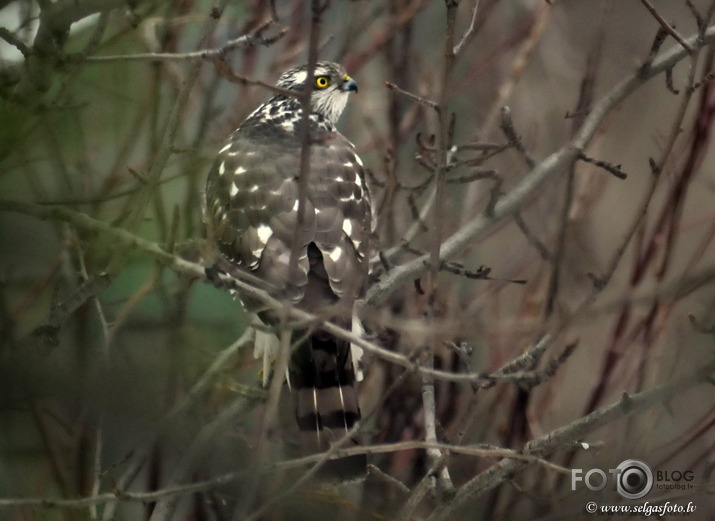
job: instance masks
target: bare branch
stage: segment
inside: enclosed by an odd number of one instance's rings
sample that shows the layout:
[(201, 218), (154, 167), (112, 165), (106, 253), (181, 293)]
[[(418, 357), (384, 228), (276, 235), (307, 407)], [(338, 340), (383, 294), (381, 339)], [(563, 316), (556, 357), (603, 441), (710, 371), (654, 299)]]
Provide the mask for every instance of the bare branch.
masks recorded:
[(538, 252), (542, 259), (549, 261), (552, 257), (548, 247), (535, 235), (524, 220), (520, 212), (516, 212), (514, 215), (515, 222), (527, 240)]
[(8, 43), (16, 48), (26, 57), (30, 56), (32, 49), (24, 43), (21, 39), (17, 37), (5, 27), (0, 27), (0, 37)]
[(262, 28), (249, 35), (243, 35), (227, 42), (219, 48), (182, 53), (142, 53), (123, 55), (91, 56), (87, 57), (80, 55), (70, 55), (66, 58), (72, 61), (83, 61), (94, 64), (105, 64), (119, 62), (133, 62), (137, 61), (150, 62), (173, 61), (212, 61), (218, 58), (222, 59), (233, 50), (258, 45), (269, 46), (278, 41), (288, 32), (288, 28), (283, 27), (275, 36), (265, 37), (261, 35)]
[(439, 110), (438, 104), (433, 101), (404, 90), (400, 88), (393, 83), (389, 82), (384, 82), (385, 86), (390, 90), (414, 102), (437, 111)]
[(596, 159), (586, 155), (585, 153), (581, 152), (579, 155), (579, 159), (588, 163), (594, 164), (596, 166), (605, 170), (614, 176), (620, 179), (626, 179), (628, 175), (620, 169), (620, 165), (614, 165), (608, 162), (601, 160)]
[(641, 67), (641, 72), (646, 72), (650, 67), (653, 61), (657, 55), (665, 40), (667, 35), (667, 31), (661, 26), (657, 32), (648, 55), (645, 60)]
[[(595, 104), (579, 130), (571, 141), (535, 166), (513, 190), (498, 201), (494, 206), (494, 212), (490, 215), (481, 215), (467, 223), (444, 242), (441, 249), (441, 258), (446, 260), (461, 251), (466, 246), (472, 243), (498, 222), (519, 210), (539, 187), (553, 175), (572, 162), (577, 159), (578, 155), (590, 142), (605, 117), (624, 99), (650, 79), (672, 67), (690, 54), (681, 46), (677, 45), (671, 48), (655, 61), (646, 76), (637, 72), (624, 79)], [(369, 289), (366, 301), (370, 306), (382, 301), (402, 285), (418, 277), (425, 272), (426, 257), (419, 257), (394, 269)], [(699, 34), (689, 38), (690, 45), (709, 45), (715, 41), (715, 27), (710, 27), (701, 38)]]
[[(715, 360), (684, 376), (643, 392), (626, 396), (628, 406), (624, 406), (624, 397), (573, 422), (526, 443), (521, 453), (544, 458), (564, 446), (571, 445), (574, 441), (581, 440), (588, 434), (613, 421), (640, 413), (665, 402), (674, 396), (696, 385), (704, 382), (715, 370)], [(453, 518), (454, 514), (469, 500), (497, 486), (525, 468), (529, 464), (522, 460), (507, 458), (474, 477), (458, 489), (453, 501), (448, 501), (437, 507), (427, 519), (431, 521), (445, 521)]]
[(400, 481), (395, 478), (384, 472), (378, 467), (369, 463), (367, 467), (369, 475), (373, 476), (377, 479), (393, 487), (404, 494), (410, 494), (410, 489)]
[[(150, 503), (162, 500), (168, 500), (219, 487), (246, 475), (248, 471), (244, 469), (240, 471), (223, 474), (209, 479), (188, 484), (170, 485), (156, 491), (145, 493), (123, 492), (118, 490), (113, 493), (105, 493), (90, 497), (69, 499), (29, 498), (0, 498), (0, 508), (17, 507), (30, 507), (69, 509), (80, 509), (88, 506), (120, 502), (135, 502)], [(457, 445), (441, 443), (430, 443), (414, 440), (411, 441), (335, 450), (331, 456), (338, 458), (361, 454), (381, 454), (417, 450), (438, 450), (472, 457), (493, 459), (512, 458), (530, 463), (537, 463), (553, 471), (566, 474), (569, 470), (536, 456), (523, 454), (513, 450), (484, 445)], [(270, 473), (276, 471), (313, 465), (326, 458), (324, 454), (316, 454), (299, 458), (275, 462), (258, 469), (258, 473)], [(405, 492), (406, 487), (380, 471), (377, 467), (371, 466), (371, 472), (379, 472), (394, 486)], [(252, 513), (253, 518), (261, 512), (257, 511)]]
[[(61, 208), (55, 208), (20, 202), (0, 199), (0, 211), (14, 211), (44, 219), (65, 221), (74, 225), (81, 229), (108, 234), (127, 247), (144, 252), (174, 271), (205, 282), (214, 283), (210, 276), (210, 271), (201, 265), (188, 261), (166, 251), (157, 244), (132, 234), (124, 230), (93, 219), (84, 214)], [(319, 317), (292, 307), (288, 316), (302, 324), (318, 321), (326, 331), (346, 340), (387, 361), (412, 371), (416, 371), (442, 380), (466, 383), (475, 382), (488, 386), (492, 384), (494, 378), (505, 379), (498, 375), (470, 374), (457, 374), (447, 371), (419, 367), (416, 363), (403, 355), (380, 347), (353, 333), (327, 321), (327, 317)], [(220, 282), (228, 289), (236, 289), (265, 305), (267, 309), (281, 310), (284, 304), (253, 284), (244, 281), (256, 281), (253, 277), (238, 272), (227, 276)], [(241, 276), (244, 280), (239, 280), (233, 276)]]
[(679, 42), (688, 53), (693, 53), (693, 48), (663, 17), (655, 8), (649, 0), (640, 0), (654, 17), (665, 31), (672, 36), (675, 40)]
[(475, 0), (474, 7), (473, 5), (469, 27), (462, 36), (460, 40), (453, 48), (452, 53), (457, 56), (462, 50), (468, 41), (472, 36), (474, 32), (476, 20), (479, 9), (480, 0)]
[(514, 126), (510, 108), (505, 106), (501, 110), (501, 118), (500, 127), (503, 132), (509, 141), (509, 144), (513, 146), (521, 155), (529, 168), (535, 168), (536, 162), (529, 152), (526, 149)]
[[(147, 173), (147, 183), (134, 194), (131, 203), (131, 211), (127, 219), (127, 229), (134, 232), (138, 227), (146, 211), (147, 206), (154, 192), (156, 185), (164, 171), (171, 155), (173, 147), (179, 131), (179, 126), (189, 100), (189, 96), (199, 76), (202, 63), (198, 61), (191, 64), (177, 96), (172, 105), (161, 139), (158, 149)], [(218, 4), (214, 7), (210, 16), (206, 17), (201, 32), (201, 36), (198, 44), (200, 48), (206, 47), (229, 0), (219, 0)], [(126, 250), (119, 249), (114, 251), (112, 258), (106, 269), (110, 276), (118, 272), (126, 261)]]
[(27, 55), (23, 69), (23, 74), (14, 92), (14, 96), (20, 101), (26, 103), (31, 107), (36, 107), (42, 104), (44, 94), (49, 90), (54, 72), (62, 60), (61, 51), (68, 36), (70, 27), (73, 23), (93, 14), (119, 8), (125, 5), (125, 0), (60, 0), (53, 3), (48, 2), (42, 3), (39, 27), (31, 48)]
[(266, 89), (276, 94), (297, 98), (301, 96), (300, 92), (284, 89), (272, 84), (267, 83), (261, 80), (250, 79), (235, 73), (224, 59), (219, 56), (214, 61), (215, 66), (220, 75), (233, 83), (237, 83), (243, 85), (255, 85)]

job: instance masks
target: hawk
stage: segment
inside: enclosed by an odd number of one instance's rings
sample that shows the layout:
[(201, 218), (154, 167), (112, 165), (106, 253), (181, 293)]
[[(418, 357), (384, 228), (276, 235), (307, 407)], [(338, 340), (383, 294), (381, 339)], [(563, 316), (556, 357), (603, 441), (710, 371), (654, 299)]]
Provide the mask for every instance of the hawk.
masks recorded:
[[(291, 301), (297, 307), (350, 329), (352, 320), (346, 312), (363, 293), (368, 261), (367, 245), (371, 222), (371, 206), (362, 163), (353, 146), (335, 127), (345, 107), (350, 93), (357, 92), (357, 84), (338, 63), (317, 62), (311, 79), (306, 65), (286, 71), (278, 78), (277, 87), (297, 94), (277, 93), (251, 113), (230, 136), (218, 155), (208, 176), (206, 188), (206, 217), (221, 255), (218, 265), (248, 272), (267, 285), (274, 296)], [(317, 328), (293, 332), (288, 374), (302, 443), (305, 452), (320, 452), (345, 435), (360, 418), (354, 366), (350, 343)], [(306, 192), (302, 201), (298, 196), (303, 132), (300, 94), (308, 83), (312, 83), (309, 118), (310, 157)], [(364, 455), (328, 461), (328, 474), (339, 479), (352, 479), (365, 472)], [(262, 309), (247, 296), (242, 296), (243, 303), (266, 323), (276, 325), (279, 319), (275, 311)], [(300, 204), (304, 213), (299, 226)], [(295, 256), (291, 270), (291, 251)]]

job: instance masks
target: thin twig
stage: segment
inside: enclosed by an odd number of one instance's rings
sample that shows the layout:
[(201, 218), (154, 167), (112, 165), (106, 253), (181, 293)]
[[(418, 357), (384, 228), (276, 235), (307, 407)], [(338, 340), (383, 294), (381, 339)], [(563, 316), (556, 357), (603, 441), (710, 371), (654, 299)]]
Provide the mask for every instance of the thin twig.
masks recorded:
[[(646, 391), (627, 396), (597, 410), (569, 424), (556, 429), (525, 444), (521, 453), (543, 458), (568, 445), (573, 447), (572, 443), (603, 426), (618, 419), (631, 416), (663, 403), (697, 384), (704, 382), (715, 370), (715, 361), (711, 361), (684, 376)], [(444, 521), (454, 518), (455, 513), (464, 506), (466, 502), (483, 493), (494, 488), (524, 469), (529, 463), (522, 460), (506, 458), (495, 465), (479, 474), (460, 487), (453, 499), (438, 506), (427, 519), (427, 521)]]
[(578, 157), (581, 160), (594, 165), (605, 170), (611, 174), (619, 179), (627, 179), (627, 174), (620, 169), (620, 165), (615, 165), (611, 163), (601, 160), (596, 159), (586, 155), (585, 153), (581, 152)]
[[(646, 391), (628, 396), (601, 408), (586, 416), (543, 435), (527, 443), (521, 451), (478, 446), (474, 447), (439, 444), (430, 447), (472, 456), (503, 458), (499, 463), (473, 478), (460, 488), (453, 499), (442, 504), (433, 513), (428, 520), (437, 521), (449, 519), (451, 514), (475, 495), (490, 489), (522, 470), (531, 462), (541, 463), (558, 472), (569, 471), (543, 459), (562, 447), (568, 447), (571, 451), (584, 446), (573, 442), (582, 440), (586, 435), (615, 420), (643, 412), (698, 384), (705, 382), (715, 369), (715, 362), (711, 362), (682, 377)], [(188, 485), (180, 485), (146, 493), (133, 493), (120, 490), (91, 497), (67, 499), (33, 498), (0, 498), (0, 508), (32, 507), (47, 508), (80, 509), (92, 505), (117, 503), (123, 501), (132, 501), (150, 503), (164, 498), (195, 493), (213, 489), (234, 481), (246, 475), (246, 470), (223, 474), (207, 480), (198, 481)], [(388, 445), (339, 450), (335, 456), (339, 457), (368, 450), (373, 453), (428, 448), (429, 444), (417, 441)], [(316, 455), (274, 464), (265, 471), (298, 466), (315, 461), (323, 455)]]
[(242, 85), (255, 85), (266, 89), (276, 94), (296, 98), (300, 98), (302, 94), (299, 92), (281, 88), (273, 84), (268, 83), (261, 80), (252, 79), (236, 74), (222, 57), (218, 57), (214, 60), (214, 64), (219, 74), (230, 81)]
[(505, 106), (501, 110), (500, 128), (507, 138), (512, 146), (520, 153), (526, 164), (530, 168), (534, 168), (536, 164), (536, 161), (526, 149), (514, 126), (511, 115), (511, 111), (509, 107)]
[[(626, 98), (650, 79), (672, 67), (689, 55), (682, 46), (677, 45), (665, 52), (655, 61), (646, 75), (636, 72), (627, 77), (615, 86), (595, 104), (572, 140), (540, 162), (507, 194), (496, 203), (491, 214), (477, 216), (459, 229), (442, 244), (440, 255), (442, 259), (448, 259), (475, 241), (502, 220), (520, 210), (536, 190), (551, 177), (575, 160), (579, 152), (585, 149), (608, 114)], [(381, 302), (404, 284), (414, 280), (426, 271), (425, 263), (427, 257), (419, 257), (393, 269), (369, 289), (366, 298), (366, 305), (374, 305)], [(710, 45), (715, 39), (715, 27), (710, 27), (704, 33), (693, 36), (688, 39), (691, 44)]]
[[(91, 218), (84, 214), (61, 208), (56, 208), (15, 201), (0, 200), (0, 211), (15, 211), (42, 219), (58, 220), (70, 223), (78, 228), (88, 231), (109, 234), (113, 239), (144, 253), (176, 272), (212, 284), (217, 282), (211, 273), (202, 266), (165, 251), (157, 244), (105, 223)], [(458, 374), (441, 370), (422, 368), (411, 359), (399, 353), (381, 347), (360, 336), (316, 316), (297, 309), (292, 309), (290, 315), (292, 319), (297, 320), (301, 327), (308, 323), (318, 324), (326, 331), (359, 346), (375, 356), (409, 370), (430, 375), (437, 379), (459, 383), (475, 383), (487, 387), (492, 385), (495, 379), (518, 381), (518, 378), (510, 378), (502, 369), (491, 375), (482, 373)], [(260, 302), (268, 309), (280, 310), (283, 305), (281, 301), (271, 297), (269, 293), (254, 285), (255, 279), (249, 276), (250, 284), (225, 273), (219, 282), (225, 289), (238, 289), (243, 293)], [(532, 357), (549, 346), (546, 336), (536, 344), (534, 353), (528, 351), (521, 356)], [(715, 275), (710, 274), (708, 280), (712, 279)], [(518, 363), (519, 358), (511, 363)], [(243, 342), (249, 341), (244, 337)]]
[(468, 28), (462, 36), (459, 42), (454, 46), (452, 52), (454, 56), (459, 55), (462, 50), (468, 41), (472, 36), (475, 29), (475, 25), (479, 8), (480, 0), (475, 0), (474, 7), (473, 5), (470, 21)]
[(385, 82), (384, 85), (390, 90), (414, 102), (439, 112), (439, 105), (433, 101), (423, 97), (404, 90), (400, 88), (393, 83), (389, 82)]
[[(107, 319), (100, 299), (95, 294), (92, 298), (101, 327), (102, 339), (99, 359), (100, 363), (101, 377), (98, 387), (98, 402), (100, 406), (97, 411), (92, 462), (92, 481), (91, 496), (99, 495), (101, 486), (102, 470), (102, 457), (104, 449), (104, 429), (105, 425), (103, 409), (106, 405), (107, 391), (106, 379), (110, 376), (110, 362), (112, 337)], [(84, 257), (84, 252), (77, 246), (77, 257), (81, 276), (85, 281), (90, 280)], [(92, 505), (88, 510), (92, 519), (98, 519), (96, 505)], [(76, 244), (80, 243), (75, 239)]]
[[(191, 91), (198, 79), (202, 63), (198, 61), (191, 64), (178, 94), (173, 104), (163, 131), (158, 149), (147, 173), (147, 184), (141, 187), (129, 203), (130, 213), (127, 220), (127, 229), (133, 232), (137, 229), (143, 218), (156, 186), (167, 165), (173, 149), (174, 143), (177, 138), (181, 121), (185, 114)], [(204, 22), (199, 43), (200, 48), (206, 47), (229, 0), (219, 0), (212, 13)], [(126, 261), (127, 251), (116, 248), (106, 269), (107, 273), (112, 276), (119, 272)]]
[(29, 56), (32, 51), (32, 49), (24, 43), (21, 39), (17, 37), (5, 27), (0, 27), (0, 37), (8, 43), (18, 49), (25, 57)]
[[(188, 484), (172, 484), (159, 490), (145, 493), (125, 492), (120, 490), (88, 497), (68, 499), (32, 498), (0, 498), (0, 508), (19, 507), (30, 507), (69, 509), (81, 509), (89, 506), (120, 502), (134, 502), (149, 503), (174, 499), (194, 493), (213, 489), (250, 474), (248, 470), (244, 469), (240, 471), (223, 474), (209, 479)], [(337, 449), (332, 456), (338, 458), (355, 455), (368, 454), (386, 454), (407, 451), (437, 449), (442, 451), (471, 457), (493, 459), (512, 458), (530, 463), (536, 463), (559, 473), (569, 473), (569, 470), (534, 455), (523, 454), (518, 451), (485, 445), (459, 445), (440, 443), (429, 443), (417, 440), (357, 447), (346, 449)], [(307, 465), (313, 465), (324, 458), (324, 454), (315, 454), (303, 457), (271, 463), (258, 469), (258, 474), (267, 474), (277, 471), (303, 467)], [(211, 430), (221, 427), (225, 422), (240, 411), (241, 407), (230, 407), (228, 413), (222, 413), (221, 418), (213, 422)], [(405, 492), (406, 486), (399, 487), (393, 477), (391, 483)]]
[[(224, 432), (231, 427), (229, 423), (235, 421), (251, 406), (251, 401), (240, 395), (230, 406), (223, 408), (217, 417), (201, 429), (188, 448), (184, 450), (184, 454), (180, 461), (173, 470), (167, 482), (162, 488), (171, 488), (178, 487), (191, 478), (203, 456), (215, 441), (217, 435)], [(163, 498), (154, 507), (149, 521), (165, 521), (176, 519), (175, 510), (182, 495), (177, 494)]]
[(54, 2), (41, 2), (40, 22), (30, 51), (26, 58), (22, 68), (22, 76), (15, 88), (13, 94), (18, 101), (25, 103), (31, 108), (37, 108), (45, 102), (45, 96), (52, 87), (52, 79), (57, 68), (61, 65), (63, 57), (61, 51), (72, 24), (88, 16), (117, 8), (125, 7), (126, 2), (122, 0), (88, 0), (80, 2), (73, 0), (58, 0)]
[(552, 258), (552, 256), (547, 246), (537, 237), (524, 220), (520, 211), (514, 214), (515, 222), (529, 243), (536, 249), (543, 260), (548, 261)]
[(268, 46), (277, 42), (288, 32), (288, 28), (283, 27), (275, 36), (267, 37), (260, 36), (261, 29), (249, 35), (243, 35), (237, 38), (230, 40), (220, 47), (212, 49), (181, 53), (142, 53), (122, 55), (93, 56), (71, 55), (66, 58), (70, 61), (80, 61), (92, 64), (105, 64), (119, 62), (134, 62), (138, 61), (145, 62), (178, 61), (212, 61), (218, 58), (222, 59), (233, 50), (258, 45)]
[(410, 489), (400, 481), (397, 479), (384, 472), (378, 467), (369, 463), (367, 467), (369, 475), (370, 475), (396, 489), (404, 494), (410, 494)]
[(693, 53), (694, 49), (675, 29), (672, 25), (670, 25), (656, 9), (649, 0), (640, 0), (643, 4), (655, 18), (664, 30), (674, 38), (689, 53)]
[(665, 41), (667, 35), (667, 31), (663, 27), (659, 27), (655, 37), (648, 55), (645, 60), (641, 67), (641, 72), (647, 72), (658, 53), (662, 45)]

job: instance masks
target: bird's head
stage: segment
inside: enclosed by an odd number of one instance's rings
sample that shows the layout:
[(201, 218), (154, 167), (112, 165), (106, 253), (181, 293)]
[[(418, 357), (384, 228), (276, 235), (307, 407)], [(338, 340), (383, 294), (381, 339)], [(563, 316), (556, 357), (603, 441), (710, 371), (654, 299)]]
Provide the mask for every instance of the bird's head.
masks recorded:
[[(341, 65), (333, 62), (323, 61), (317, 63), (314, 72), (311, 99), (312, 112), (321, 115), (333, 124), (337, 123), (346, 105), (349, 93), (358, 91), (357, 83), (349, 76)], [(307, 76), (307, 66), (303, 65), (283, 73), (278, 80), (277, 86), (284, 89), (300, 92), (305, 88)]]

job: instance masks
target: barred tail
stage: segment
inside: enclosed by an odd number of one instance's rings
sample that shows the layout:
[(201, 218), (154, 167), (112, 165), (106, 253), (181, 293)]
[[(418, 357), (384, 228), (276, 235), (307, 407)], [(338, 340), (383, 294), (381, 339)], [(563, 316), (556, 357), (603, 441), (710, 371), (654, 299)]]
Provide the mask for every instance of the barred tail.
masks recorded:
[[(306, 455), (324, 452), (333, 444), (341, 440), (346, 434), (361, 418), (357, 392), (357, 384), (350, 352), (350, 344), (320, 331), (314, 333), (297, 347), (292, 355), (290, 367), (290, 379), (302, 450)], [(350, 481), (363, 478), (366, 472), (366, 455), (356, 455), (327, 461), (319, 473), (323, 479), (339, 481)], [(359, 440), (354, 437), (341, 447), (347, 448), (359, 445)]]

